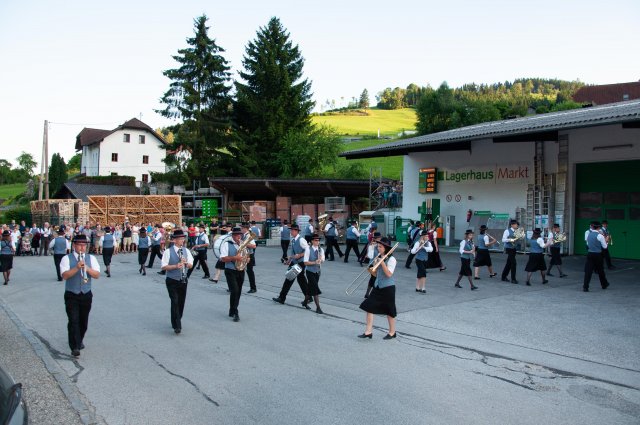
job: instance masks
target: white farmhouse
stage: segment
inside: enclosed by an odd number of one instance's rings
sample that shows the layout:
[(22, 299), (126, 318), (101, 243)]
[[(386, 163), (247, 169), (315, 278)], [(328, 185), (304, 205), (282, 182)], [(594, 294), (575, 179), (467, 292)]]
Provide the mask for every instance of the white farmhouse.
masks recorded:
[(166, 151), (162, 146), (167, 144), (163, 137), (146, 124), (138, 119), (134, 118), (112, 130), (85, 128), (76, 136), (76, 151), (82, 151), (81, 173), (90, 176), (106, 176), (111, 175), (134, 176), (136, 181), (150, 182), (150, 172), (166, 172), (166, 164), (162, 161), (166, 155)]

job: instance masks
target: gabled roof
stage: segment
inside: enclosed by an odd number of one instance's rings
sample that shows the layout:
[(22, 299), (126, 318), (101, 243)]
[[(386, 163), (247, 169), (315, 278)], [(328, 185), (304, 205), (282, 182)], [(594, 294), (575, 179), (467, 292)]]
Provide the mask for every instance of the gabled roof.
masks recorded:
[(134, 186), (127, 186), (105, 185), (91, 184), (70, 182), (66, 182), (63, 186), (52, 198), (73, 199), (80, 199), (86, 203), (88, 200), (88, 196), (103, 195), (140, 195), (140, 189)]
[(498, 142), (512, 141), (555, 140), (558, 131), (579, 128), (611, 124), (630, 123), (636, 127), (640, 122), (640, 100), (635, 100), (579, 109), (542, 114), (507, 120), (488, 122), (446, 131), (402, 140), (361, 149), (344, 152), (339, 155), (351, 159), (403, 155), (413, 152), (457, 150), (465, 150), (470, 148), (471, 141), (490, 138)]
[(75, 148), (77, 151), (82, 149), (82, 147), (94, 144), (100, 142), (110, 135), (117, 131), (127, 129), (132, 129), (146, 131), (150, 133), (164, 144), (167, 144), (163, 137), (149, 126), (143, 122), (136, 118), (127, 121), (123, 124), (112, 130), (106, 130), (89, 128), (85, 128), (77, 135)]
[(627, 83), (622, 83), (602, 85), (585, 86), (579, 89), (573, 96), (574, 101), (584, 103), (592, 103), (595, 105), (600, 105), (607, 104), (629, 100), (640, 99), (640, 82), (629, 82)]

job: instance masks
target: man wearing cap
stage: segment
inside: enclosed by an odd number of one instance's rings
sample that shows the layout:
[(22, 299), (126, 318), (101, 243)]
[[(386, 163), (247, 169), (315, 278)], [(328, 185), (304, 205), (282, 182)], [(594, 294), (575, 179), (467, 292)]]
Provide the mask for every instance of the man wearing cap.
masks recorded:
[(338, 234), (335, 220), (331, 216), (328, 222), (324, 229), (323, 229), (325, 236), (327, 260), (330, 261), (334, 261), (334, 254), (333, 250), (334, 246), (338, 253), (340, 258), (343, 258), (343, 254), (337, 242)]
[(53, 250), (54, 262), (57, 274), (58, 281), (62, 281), (63, 279), (61, 275), (60, 266), (61, 260), (67, 253), (71, 249), (71, 245), (69, 241), (64, 237), (65, 233), (64, 229), (60, 227), (57, 232), (58, 236), (51, 241), (48, 248)]
[(586, 259), (585, 270), (585, 274), (583, 284), (583, 292), (589, 292), (589, 285), (594, 269), (598, 274), (602, 289), (606, 289), (609, 285), (604, 270), (604, 260), (602, 254), (603, 249), (607, 249), (607, 243), (604, 236), (599, 231), (601, 224), (598, 222), (593, 222), (591, 227), (592, 227), (586, 239), (588, 251)]
[(187, 291), (187, 271), (185, 268), (191, 269), (193, 266), (193, 258), (190, 251), (184, 245), (186, 235), (182, 229), (175, 229), (171, 237), (174, 244), (171, 247), (167, 248), (163, 254), (161, 263), (162, 267), (162, 271), (166, 271), (166, 286), (171, 302), (171, 323), (175, 333), (178, 334), (181, 332), (181, 319), (183, 314)]
[(111, 228), (109, 226), (105, 226), (104, 230), (105, 234), (100, 237), (100, 244), (102, 247), (102, 251), (103, 261), (105, 265), (106, 269), (106, 273), (107, 277), (111, 277), (110, 274), (110, 266), (114, 250), (116, 238), (114, 236), (111, 232)]
[(60, 263), (60, 270), (65, 283), (65, 291), (64, 296), (66, 312), (68, 317), (68, 342), (73, 356), (77, 358), (84, 347), (83, 340), (88, 327), (88, 319), (92, 304), (92, 294), (91, 290), (92, 280), (100, 278), (100, 265), (93, 255), (85, 253), (89, 242), (85, 234), (79, 234), (73, 238), (73, 252), (63, 257)]
[[(421, 236), (421, 232), (422, 232), (424, 228), (424, 224), (418, 221), (417, 221), (413, 227), (410, 233), (407, 233), (409, 240), (409, 248), (413, 247), (414, 243), (419, 240)], [(411, 263), (413, 262), (415, 255), (410, 250), (405, 264), (405, 268), (410, 269), (411, 267)]]
[[(293, 265), (299, 265), (302, 269), (296, 278), (304, 297), (302, 304), (306, 309), (311, 309), (307, 304), (311, 301), (308, 295), (307, 281), (305, 275), (304, 255), (305, 251), (308, 247), (306, 240), (299, 234), (300, 230), (298, 224), (294, 224), (290, 227), (292, 239), (289, 252), (288, 264)], [(276, 303), (284, 304), (287, 295), (294, 281), (285, 279), (279, 296), (272, 298)]]
[(231, 238), (221, 245), (220, 250), (220, 260), (225, 264), (225, 275), (230, 295), (230, 300), (229, 317), (232, 317), (234, 322), (239, 322), (239, 315), (238, 308), (245, 274), (244, 270), (237, 270), (235, 265), (237, 261), (242, 260), (242, 255), (239, 255), (239, 248), (243, 235), (243, 233), (240, 227), (233, 227), (231, 234)]
[[(253, 269), (256, 263), (255, 260), (255, 250), (257, 246), (254, 239), (246, 247), (248, 252), (250, 256), (250, 260), (246, 267), (246, 274), (248, 278), (250, 285), (250, 289), (247, 293), (255, 293), (257, 290), (255, 278), (255, 274)], [(249, 223), (242, 223), (241, 232), (242, 230), (242, 240), (243, 242), (250, 237), (250, 229), (251, 227)], [(254, 232), (257, 238), (258, 234)]]
[(510, 272), (511, 278), (511, 283), (515, 284), (519, 283), (516, 279), (516, 270), (517, 266), (516, 259), (516, 248), (514, 242), (511, 241), (514, 237), (515, 230), (518, 229), (519, 224), (517, 220), (512, 219), (509, 224), (509, 228), (506, 229), (503, 234), (502, 241), (504, 243), (505, 251), (508, 255), (506, 263), (502, 272), (501, 279), (505, 282), (509, 282), (507, 276)]
[(196, 250), (197, 254), (194, 260), (193, 268), (190, 269), (187, 274), (188, 279), (199, 262), (205, 274), (202, 279), (210, 279), (210, 274), (208, 266), (206, 262), (207, 258), (207, 249), (209, 245), (209, 240), (205, 232), (206, 226), (202, 223), (196, 228), (196, 235), (194, 244), (192, 248)]
[(358, 240), (360, 236), (360, 231), (356, 228), (356, 224), (354, 221), (347, 230), (346, 233), (346, 248), (344, 256), (344, 262), (347, 263), (349, 254), (352, 248), (358, 260), (361, 254), (358, 247)]

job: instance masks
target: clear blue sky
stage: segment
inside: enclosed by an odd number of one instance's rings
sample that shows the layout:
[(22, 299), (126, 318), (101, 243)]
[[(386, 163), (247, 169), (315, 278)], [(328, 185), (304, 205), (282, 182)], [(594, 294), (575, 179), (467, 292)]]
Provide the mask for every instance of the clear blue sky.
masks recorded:
[(153, 112), (169, 83), (161, 71), (176, 66), (171, 56), (186, 45), (185, 39), (193, 34), (193, 18), (204, 13), (210, 18), (210, 34), (224, 50), (235, 74), (240, 67), (245, 45), (272, 16), (278, 16), (305, 57), (305, 75), (311, 80), (315, 99), (319, 106), (328, 99), (347, 100), (368, 89), (373, 103), (375, 94), (387, 87), (405, 87), (411, 83), (435, 86), (446, 80), (453, 87), (469, 82), (490, 83), (524, 77), (557, 78), (603, 84), (640, 80), (640, 0), (583, 1), (425, 1), (278, 1), (126, 1), (93, 2), (83, 1), (0, 1), (0, 79), (3, 87), (0, 96), (0, 157), (13, 162), (22, 150), (32, 153), (40, 163), (43, 120), (51, 121), (49, 153), (60, 152), (67, 161), (74, 153), (75, 136), (84, 126), (111, 129), (135, 116), (155, 128), (171, 123)]

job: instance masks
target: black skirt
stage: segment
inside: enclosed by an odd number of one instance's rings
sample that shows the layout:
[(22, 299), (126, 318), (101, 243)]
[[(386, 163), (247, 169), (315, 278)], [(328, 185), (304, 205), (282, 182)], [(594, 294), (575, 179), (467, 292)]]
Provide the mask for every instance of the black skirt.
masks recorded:
[(477, 249), (476, 251), (476, 255), (473, 266), (475, 267), (488, 266), (492, 266), (492, 264), (490, 254), (488, 249)]
[(103, 248), (103, 261), (105, 266), (109, 266), (111, 263), (112, 258), (114, 250), (114, 248)]
[(393, 317), (397, 316), (395, 301), (395, 286), (389, 286), (384, 288), (380, 288), (374, 287), (370, 295), (361, 303), (360, 308), (368, 313), (377, 314), (382, 314)]
[(560, 247), (552, 247), (554, 246), (550, 247), (550, 252), (551, 256), (550, 265), (562, 265), (562, 263), (560, 251), (561, 251)]
[(462, 258), (461, 256), (461, 267), (459, 273), (459, 275), (466, 276), (470, 276), (472, 275), (471, 264), (471, 260), (467, 258)]
[(225, 270), (225, 263), (218, 259), (215, 265), (215, 269), (224, 270)]
[(144, 265), (146, 262), (148, 257), (149, 249), (150, 248), (138, 248), (138, 261), (140, 265)]
[(426, 267), (427, 261), (421, 260), (416, 259), (415, 262), (418, 270), (417, 271), (417, 277), (418, 279), (423, 278), (425, 278), (427, 273), (426, 271)]
[(4, 254), (0, 255), (0, 267), (2, 272), (7, 272), (11, 270), (13, 266), (13, 257), (15, 257), (11, 254)]
[(544, 258), (544, 253), (530, 253), (528, 261), (525, 268), (525, 272), (532, 272), (540, 270), (545, 272), (546, 268), (546, 264)]
[(434, 250), (428, 254), (428, 258), (426, 263), (426, 267), (427, 269), (438, 268), (442, 268), (442, 262), (439, 253)]
[(320, 273), (316, 273), (306, 270), (307, 283), (308, 293), (307, 295), (312, 296), (320, 295), (321, 293), (319, 286), (319, 281)]

